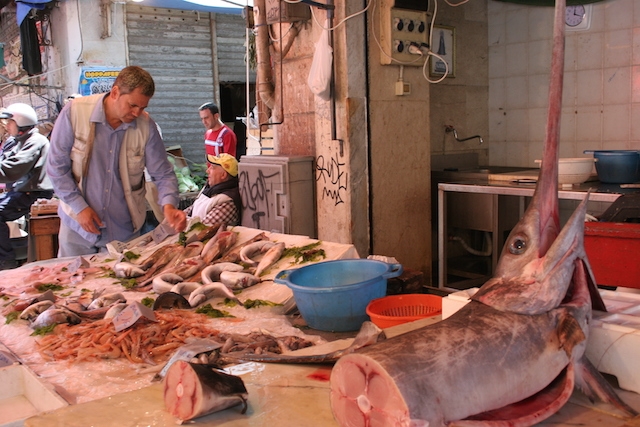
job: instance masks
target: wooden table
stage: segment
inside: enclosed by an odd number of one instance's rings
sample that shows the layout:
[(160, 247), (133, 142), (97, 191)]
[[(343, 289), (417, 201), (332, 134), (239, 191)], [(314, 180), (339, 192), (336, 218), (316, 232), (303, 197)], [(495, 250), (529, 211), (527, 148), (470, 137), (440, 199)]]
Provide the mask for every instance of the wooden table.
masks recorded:
[(35, 251), (30, 250), (29, 253), (36, 258), (28, 260), (30, 261), (37, 261), (56, 258), (58, 249), (58, 235), (60, 224), (60, 220), (58, 215), (43, 215), (39, 216), (31, 216), (29, 220), (29, 245), (34, 247)]

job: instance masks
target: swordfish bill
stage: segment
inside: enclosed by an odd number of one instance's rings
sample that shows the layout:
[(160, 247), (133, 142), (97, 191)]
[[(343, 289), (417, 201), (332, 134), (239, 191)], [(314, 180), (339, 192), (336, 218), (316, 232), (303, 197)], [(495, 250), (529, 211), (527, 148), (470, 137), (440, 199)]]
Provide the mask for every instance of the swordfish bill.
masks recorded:
[(338, 359), (331, 373), (331, 406), (335, 418), (341, 426), (466, 427), (528, 427), (540, 422), (557, 412), (568, 400), (576, 386), (593, 399), (597, 398), (612, 404), (627, 416), (637, 415), (635, 411), (623, 402), (584, 356), (592, 314), (592, 287), (598, 299), (596, 305), (603, 305), (595, 286), (584, 249), (584, 221), (588, 194), (561, 231), (559, 223), (557, 187), (559, 128), (563, 72), (565, 0), (558, 0), (555, 10), (548, 120), (540, 175), (531, 204), (508, 238), (493, 278), (483, 285), (471, 302), (445, 320), (357, 350)]

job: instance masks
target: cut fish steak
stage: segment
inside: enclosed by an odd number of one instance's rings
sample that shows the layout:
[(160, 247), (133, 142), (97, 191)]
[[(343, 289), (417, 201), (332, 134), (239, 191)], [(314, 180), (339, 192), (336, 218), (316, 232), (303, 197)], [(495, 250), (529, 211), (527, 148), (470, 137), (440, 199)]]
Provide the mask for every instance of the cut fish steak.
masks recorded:
[(243, 406), (242, 413), (246, 413), (248, 393), (244, 384), (240, 377), (227, 374), (218, 370), (214, 365), (195, 364), (179, 360), (171, 365), (164, 379), (164, 401), (167, 410), (181, 422), (191, 420), (195, 418), (242, 404)]

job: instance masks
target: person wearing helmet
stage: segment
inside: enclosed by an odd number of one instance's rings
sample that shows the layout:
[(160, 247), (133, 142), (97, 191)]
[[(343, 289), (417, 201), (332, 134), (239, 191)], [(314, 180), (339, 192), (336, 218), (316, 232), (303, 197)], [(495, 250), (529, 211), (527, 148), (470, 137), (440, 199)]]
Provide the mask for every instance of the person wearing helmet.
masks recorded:
[(49, 140), (44, 136), (40, 134), (36, 126), (38, 122), (37, 114), (31, 106), (23, 103), (15, 103), (7, 107), (0, 114), (9, 137), (5, 142), (0, 153), (0, 182), (6, 184), (6, 192), (0, 200), (0, 270), (18, 267), (9, 237), (9, 229), (6, 222), (16, 220), (29, 212), (31, 205), (39, 198), (51, 198), (53, 194), (52, 185), (45, 172), (45, 168), (49, 147)]
[(125, 242), (139, 236), (147, 215), (145, 180), (145, 167), (158, 189), (158, 198), (165, 220), (177, 233), (186, 227), (186, 214), (178, 208), (180, 200), (177, 179), (156, 124), (145, 111), (155, 91), (154, 80), (148, 72), (138, 66), (129, 66), (120, 71), (109, 93), (86, 96), (73, 99), (64, 106), (57, 119), (51, 135), (51, 149), (46, 170), (60, 201), (58, 212), (61, 220), (58, 257), (75, 256), (105, 251), (108, 243), (115, 240)]

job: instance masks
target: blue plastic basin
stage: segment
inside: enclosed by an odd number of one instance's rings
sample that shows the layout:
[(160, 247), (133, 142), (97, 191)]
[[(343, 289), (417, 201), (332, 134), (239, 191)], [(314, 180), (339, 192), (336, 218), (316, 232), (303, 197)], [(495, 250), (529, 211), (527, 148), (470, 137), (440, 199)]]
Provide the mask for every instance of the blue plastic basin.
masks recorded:
[(596, 160), (595, 166), (598, 178), (602, 183), (610, 183), (615, 184), (632, 183), (640, 181), (640, 152), (633, 150), (585, 150), (584, 154), (592, 154)]
[(401, 264), (389, 264), (381, 261), (362, 259), (354, 260), (339, 260), (322, 262), (295, 269), (280, 271), (273, 280), (277, 283), (284, 284), (291, 288), (298, 308), (303, 318), (311, 328), (324, 331), (351, 331), (358, 330), (364, 321), (369, 319), (365, 309), (371, 300), (382, 297), (386, 294), (387, 279), (399, 276), (403, 270)]

